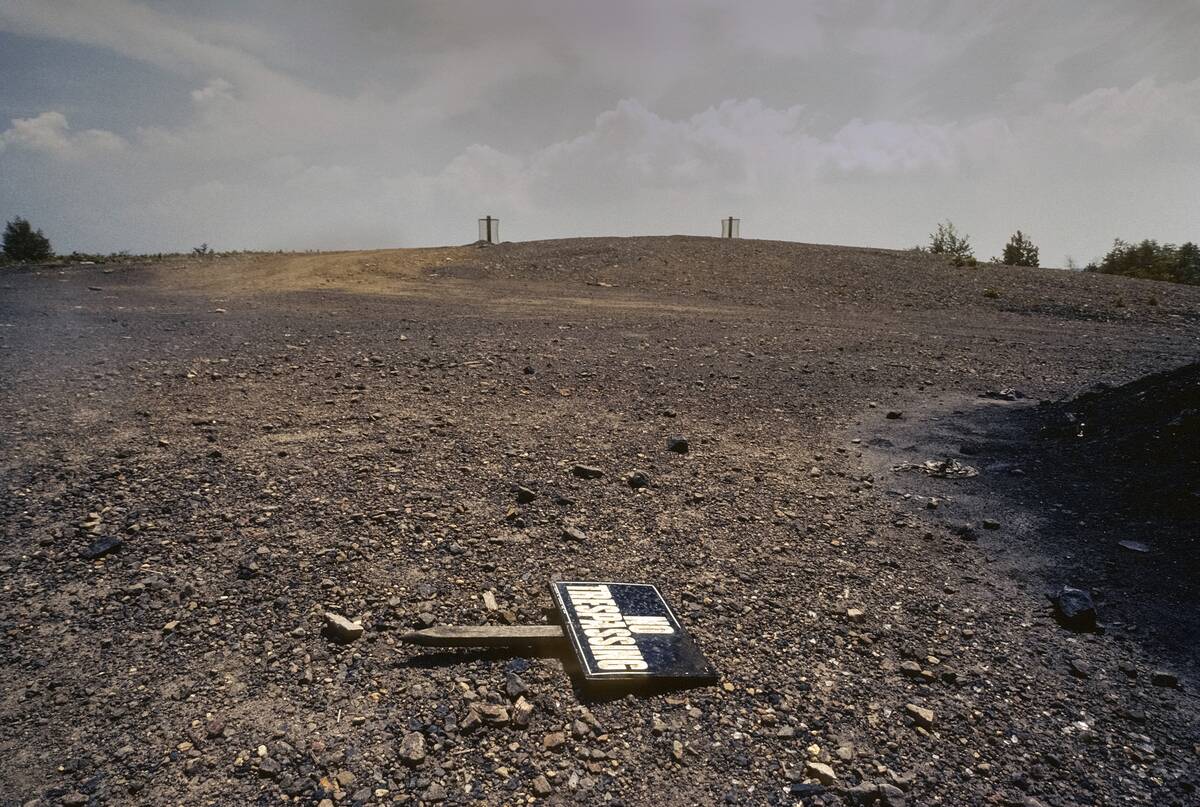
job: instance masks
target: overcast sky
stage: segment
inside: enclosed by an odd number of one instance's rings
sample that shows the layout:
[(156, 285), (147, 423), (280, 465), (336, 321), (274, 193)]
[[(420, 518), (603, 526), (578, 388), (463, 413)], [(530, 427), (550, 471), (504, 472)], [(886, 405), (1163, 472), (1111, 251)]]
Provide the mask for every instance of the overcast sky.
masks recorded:
[(704, 2), (555, 0), (451, 2), (248, 0), (0, 0), (0, 218), (23, 215), (48, 234), (59, 251), (186, 250), (205, 241), (216, 249), (364, 248), (462, 243), (475, 239), (477, 216), (499, 216), (504, 239), (676, 233), (716, 235), (723, 215), (741, 216), (743, 237), (894, 247), (923, 243), (937, 221), (948, 217), (972, 237), (979, 257), (994, 256), (1017, 227), (1032, 235), (1047, 266), (1103, 255), (1113, 237), (1200, 241), (1200, 1), (1049, 2)]

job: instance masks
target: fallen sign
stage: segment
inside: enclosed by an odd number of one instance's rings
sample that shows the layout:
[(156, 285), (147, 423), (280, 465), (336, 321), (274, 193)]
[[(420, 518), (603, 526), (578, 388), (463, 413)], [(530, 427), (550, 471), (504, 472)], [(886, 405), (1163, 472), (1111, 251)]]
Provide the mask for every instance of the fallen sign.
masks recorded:
[(649, 584), (583, 581), (552, 581), (551, 590), (561, 625), (495, 626), (440, 626), (412, 632), (402, 637), (404, 642), (433, 647), (561, 646), (569, 643), (586, 683), (671, 683), (679, 685), (699, 685), (716, 682), (717, 675), (655, 586)]

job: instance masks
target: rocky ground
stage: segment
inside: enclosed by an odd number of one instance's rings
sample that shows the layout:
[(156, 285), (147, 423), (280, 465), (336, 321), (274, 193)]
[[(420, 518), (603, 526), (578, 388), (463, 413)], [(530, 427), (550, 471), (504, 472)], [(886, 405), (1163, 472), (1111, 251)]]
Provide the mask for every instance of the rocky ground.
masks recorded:
[[(1194, 508), (1177, 504), (1198, 490), (1193, 452), (1152, 448), (1195, 440), (1195, 372), (1091, 394), (1195, 361), (1200, 343), (1200, 289), (1047, 270), (957, 267), (911, 252), (675, 237), (578, 240), (390, 252), (258, 256), (4, 270), (0, 283), (0, 804), (508, 804), (1183, 805), (1200, 803)], [(551, 576), (656, 582), (722, 675), (718, 686), (645, 695), (601, 696), (582, 690), (553, 653), (433, 652), (400, 645), (400, 633), (429, 623), (543, 623)], [(1066, 583), (1091, 592), (1101, 629), (1079, 634), (1060, 625), (1044, 592)], [(363, 625), (362, 636), (342, 645), (322, 632), (327, 611)], [(943, 479), (906, 466), (949, 458), (977, 473)], [(575, 462), (603, 470), (596, 480), (571, 475)], [(1109, 428), (1071, 432), (1069, 416)], [(674, 436), (686, 437), (688, 453), (667, 450)]]

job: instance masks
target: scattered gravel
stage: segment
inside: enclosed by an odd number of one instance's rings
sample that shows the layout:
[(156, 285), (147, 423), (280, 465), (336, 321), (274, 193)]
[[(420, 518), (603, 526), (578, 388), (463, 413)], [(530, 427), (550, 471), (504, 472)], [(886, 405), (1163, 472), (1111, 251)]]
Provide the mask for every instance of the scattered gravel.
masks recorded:
[[(1037, 805), (1194, 805), (1200, 754), (1194, 668), (1156, 657), (1129, 624), (1108, 620), (1108, 590), (1086, 579), (1058, 578), (1092, 594), (1105, 634), (1064, 631), (1044, 595), (995, 564), (998, 547), (1040, 532), (997, 507), (982, 511), (1004, 529), (976, 529), (984, 515), (960, 514), (962, 487), (1019, 479), (979, 452), (971, 479), (933, 453), (895, 459), (933, 465), (899, 475), (866, 467), (874, 431), (918, 426), (935, 406), (1024, 406), (1069, 396), (1100, 376), (1119, 382), (1195, 358), (1200, 290), (1048, 270), (962, 269), (913, 253), (764, 242), (666, 239), (594, 239), (406, 252), (242, 256), (194, 264), (108, 266), (103, 295), (87, 291), (100, 267), (10, 271), (0, 307), (0, 519), (0, 704), (0, 804), (149, 804), (572, 804)], [(551, 576), (655, 582), (722, 675), (719, 686), (595, 699), (577, 689), (563, 658), (524, 651), (440, 653), (403, 646), (401, 633), (432, 624), (544, 623)], [(1017, 384), (1030, 401), (978, 397)], [(936, 507), (916, 486), (938, 485)]]

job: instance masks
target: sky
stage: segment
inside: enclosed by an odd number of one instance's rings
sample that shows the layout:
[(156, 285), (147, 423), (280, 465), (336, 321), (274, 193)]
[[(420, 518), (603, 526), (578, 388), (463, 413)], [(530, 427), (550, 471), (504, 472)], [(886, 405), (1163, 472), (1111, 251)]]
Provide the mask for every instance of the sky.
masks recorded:
[(1114, 238), (1200, 241), (1200, 3), (1195, 0), (948, 2), (629, 0), (443, 0), (439, 2), (263, 0), (0, 0), (0, 219), (22, 215), (47, 234), (58, 252), (187, 251), (203, 242), (218, 250), (379, 248), (467, 243), (477, 237), (476, 218), (496, 215), (506, 241), (598, 235), (719, 234), (722, 216), (740, 217), (742, 237), (900, 248), (926, 243), (937, 222), (949, 219), (971, 238), (980, 259), (996, 255), (1017, 228), (1040, 245), (1043, 266), (1101, 257)]

